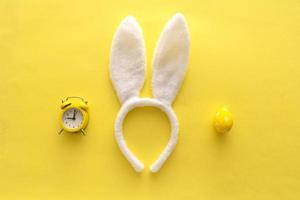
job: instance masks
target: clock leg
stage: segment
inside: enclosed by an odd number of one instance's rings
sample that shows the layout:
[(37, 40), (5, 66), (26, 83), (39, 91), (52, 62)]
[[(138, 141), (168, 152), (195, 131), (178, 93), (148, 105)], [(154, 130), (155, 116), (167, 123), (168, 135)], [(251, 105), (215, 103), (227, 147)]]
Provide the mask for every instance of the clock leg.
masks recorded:
[(82, 134), (85, 136), (86, 135), (86, 131), (83, 129), (81, 129)]
[(64, 130), (63, 127), (59, 132), (58, 134), (60, 135)]

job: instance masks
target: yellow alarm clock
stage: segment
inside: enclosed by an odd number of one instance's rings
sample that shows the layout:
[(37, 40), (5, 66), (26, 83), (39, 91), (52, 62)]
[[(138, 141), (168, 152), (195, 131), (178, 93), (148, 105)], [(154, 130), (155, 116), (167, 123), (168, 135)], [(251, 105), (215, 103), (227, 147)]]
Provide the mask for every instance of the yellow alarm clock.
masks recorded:
[(62, 111), (60, 117), (60, 122), (63, 128), (59, 131), (59, 135), (60, 134), (64, 131), (71, 132), (71, 133), (82, 132), (85, 136), (86, 132), (84, 129), (85, 129), (88, 123), (88, 110), (87, 101), (80, 97), (67, 97), (66, 99), (62, 101), (62, 103), (61, 107)]

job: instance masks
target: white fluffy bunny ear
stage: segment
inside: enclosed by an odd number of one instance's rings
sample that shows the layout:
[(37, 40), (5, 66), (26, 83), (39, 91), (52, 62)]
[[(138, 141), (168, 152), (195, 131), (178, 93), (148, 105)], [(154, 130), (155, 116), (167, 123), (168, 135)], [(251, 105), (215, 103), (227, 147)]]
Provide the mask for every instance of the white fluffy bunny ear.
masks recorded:
[(153, 61), (153, 73), (152, 82), (153, 94), (155, 98), (159, 99), (171, 104), (175, 98), (180, 87), (185, 74), (188, 62), (190, 42), (189, 37), (188, 29), (183, 15), (178, 13), (168, 22), (161, 35), (156, 48)]
[(143, 85), (145, 77), (145, 49), (142, 31), (134, 17), (128, 16), (121, 23), (118, 28), (115, 34), (112, 44), (111, 54), (110, 61), (110, 76), (114, 87), (116, 91), (120, 101), (123, 103), (130, 98), (138, 96), (140, 90)]

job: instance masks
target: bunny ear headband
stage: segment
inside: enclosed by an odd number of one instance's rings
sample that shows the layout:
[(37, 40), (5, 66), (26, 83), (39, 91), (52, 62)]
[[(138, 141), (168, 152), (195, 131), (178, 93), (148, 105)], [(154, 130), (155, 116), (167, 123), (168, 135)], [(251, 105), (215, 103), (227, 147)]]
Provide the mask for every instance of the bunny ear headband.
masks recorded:
[(115, 137), (120, 149), (126, 158), (137, 172), (141, 172), (144, 168), (144, 166), (129, 149), (125, 141), (122, 130), (122, 124), (128, 112), (137, 107), (151, 106), (161, 109), (168, 117), (171, 124), (171, 136), (167, 145), (159, 157), (149, 169), (153, 172), (157, 172), (167, 159), (175, 147), (178, 139), (178, 123), (177, 118), (171, 106), (172, 103), (180, 87), (185, 74), (188, 61), (190, 44), (188, 31), (184, 16), (181, 14), (176, 14), (167, 24), (162, 32), (155, 51), (153, 62), (152, 89), (154, 98), (139, 98), (139, 92), (143, 85), (145, 77), (145, 68), (146, 62), (145, 53), (145, 49), (142, 31), (134, 17), (129, 16), (124, 19), (119, 26), (115, 34), (112, 44), (110, 63), (110, 76), (118, 97), (122, 105), (115, 122)]

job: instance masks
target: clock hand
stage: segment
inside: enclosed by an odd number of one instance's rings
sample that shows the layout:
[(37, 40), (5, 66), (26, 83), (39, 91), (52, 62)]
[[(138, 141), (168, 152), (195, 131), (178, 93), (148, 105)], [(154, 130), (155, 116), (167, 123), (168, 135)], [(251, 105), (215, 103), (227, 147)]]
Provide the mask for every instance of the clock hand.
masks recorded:
[(76, 112), (78, 111), (74, 110), (73, 115), (73, 120), (77, 119), (75, 118), (76, 114)]

